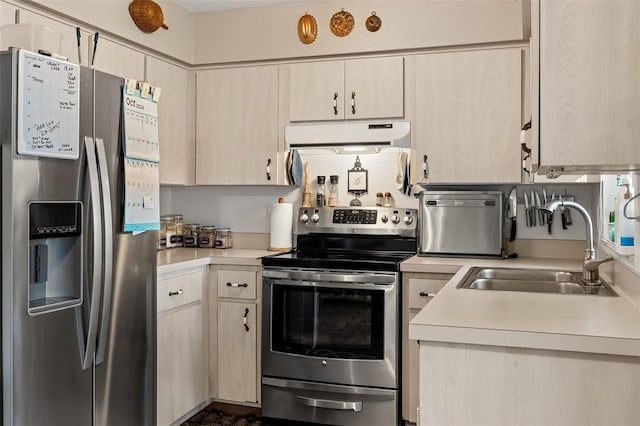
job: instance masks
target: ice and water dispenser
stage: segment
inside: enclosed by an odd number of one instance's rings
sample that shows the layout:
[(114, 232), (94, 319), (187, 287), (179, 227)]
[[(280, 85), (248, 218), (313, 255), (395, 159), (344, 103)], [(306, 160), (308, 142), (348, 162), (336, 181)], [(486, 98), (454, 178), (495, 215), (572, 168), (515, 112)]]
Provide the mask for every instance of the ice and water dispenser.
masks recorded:
[(55, 311), (76, 306), (82, 304), (82, 265), (83, 261), (82, 238), (82, 203), (75, 201), (70, 202), (29, 202), (29, 284), (28, 288), (29, 314), (33, 315)]

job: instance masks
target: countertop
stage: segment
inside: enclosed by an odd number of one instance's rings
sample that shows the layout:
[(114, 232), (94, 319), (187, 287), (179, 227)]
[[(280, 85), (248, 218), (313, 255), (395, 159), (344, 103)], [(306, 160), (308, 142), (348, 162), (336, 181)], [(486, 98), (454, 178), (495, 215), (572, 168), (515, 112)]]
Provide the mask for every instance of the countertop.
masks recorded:
[(262, 257), (277, 254), (273, 251), (263, 250), (237, 249), (217, 249), (195, 248), (175, 248), (158, 251), (157, 255), (158, 274), (161, 274), (187, 268), (212, 264), (260, 266)]
[[(471, 267), (512, 267), (537, 268), (582, 271), (582, 260), (544, 259), (537, 258), (504, 260), (491, 259), (433, 258), (416, 256), (401, 264), (402, 272), (445, 273), (456, 273), (453, 277), (420, 312), (409, 324), (409, 337), (415, 340), (516, 347), (635, 356), (640, 356), (640, 311), (625, 295), (623, 287), (608, 281), (619, 296), (614, 297), (461, 289), (456, 288)], [(640, 285), (637, 281), (632, 285)]]

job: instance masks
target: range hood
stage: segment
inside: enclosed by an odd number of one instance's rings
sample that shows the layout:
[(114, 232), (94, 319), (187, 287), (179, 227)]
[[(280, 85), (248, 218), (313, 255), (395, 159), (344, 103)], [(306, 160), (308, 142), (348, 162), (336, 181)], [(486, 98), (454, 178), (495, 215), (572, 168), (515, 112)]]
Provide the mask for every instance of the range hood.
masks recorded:
[(406, 121), (391, 121), (393, 122), (363, 123), (321, 124), (285, 126), (285, 143), (286, 149), (309, 150), (330, 150), (337, 153), (363, 153), (378, 152), (391, 148), (410, 149), (411, 141), (410, 122)]

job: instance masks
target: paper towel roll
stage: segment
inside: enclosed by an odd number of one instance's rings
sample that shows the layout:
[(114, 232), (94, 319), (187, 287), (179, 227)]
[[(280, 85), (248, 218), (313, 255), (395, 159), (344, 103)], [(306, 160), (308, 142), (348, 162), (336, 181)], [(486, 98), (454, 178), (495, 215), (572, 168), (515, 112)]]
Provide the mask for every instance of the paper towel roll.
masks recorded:
[(271, 206), (270, 227), (270, 246), (269, 250), (278, 251), (285, 251), (292, 248), (292, 231), (293, 209), (291, 203), (276, 203)]

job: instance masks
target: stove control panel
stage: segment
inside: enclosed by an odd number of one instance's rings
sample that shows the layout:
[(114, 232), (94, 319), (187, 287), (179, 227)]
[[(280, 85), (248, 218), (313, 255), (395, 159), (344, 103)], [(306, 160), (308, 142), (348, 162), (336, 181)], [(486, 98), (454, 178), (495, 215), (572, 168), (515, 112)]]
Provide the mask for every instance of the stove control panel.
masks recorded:
[(337, 233), (392, 234), (404, 236), (416, 236), (418, 209), (378, 207), (311, 207), (307, 208), (302, 207), (299, 211), (295, 225), (295, 234), (316, 233)]

